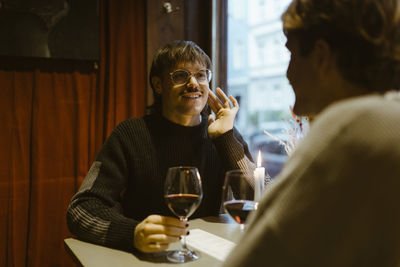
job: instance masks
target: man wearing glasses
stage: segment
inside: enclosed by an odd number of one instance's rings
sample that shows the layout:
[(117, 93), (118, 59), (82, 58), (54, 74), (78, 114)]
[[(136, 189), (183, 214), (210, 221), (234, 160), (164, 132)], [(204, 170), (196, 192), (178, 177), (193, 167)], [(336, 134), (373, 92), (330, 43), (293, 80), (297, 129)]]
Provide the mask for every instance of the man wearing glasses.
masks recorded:
[[(198, 168), (201, 176), (204, 195), (201, 204), (191, 218), (218, 215), (221, 203), (221, 193), (225, 171), (235, 169), (251, 169), (253, 165), (251, 155), (245, 142), (239, 133), (233, 128), (234, 120), (239, 108), (237, 101), (232, 96), (228, 97), (218, 87), (215, 94), (208, 88), (212, 76), (210, 58), (195, 43), (188, 41), (173, 41), (157, 51), (153, 59), (150, 74), (150, 81), (154, 96), (154, 103), (150, 108), (150, 114), (140, 118), (128, 119), (117, 126), (105, 143), (89, 171), (78, 192), (73, 198), (67, 212), (67, 222), (71, 232), (86, 241), (125, 250), (136, 249), (143, 252), (153, 252), (167, 249), (170, 243), (179, 241), (179, 236), (190, 234), (185, 223), (174, 217), (164, 202), (163, 195), (164, 180), (169, 167), (180, 166), (194, 166)], [(217, 117), (207, 114), (207, 103)]]

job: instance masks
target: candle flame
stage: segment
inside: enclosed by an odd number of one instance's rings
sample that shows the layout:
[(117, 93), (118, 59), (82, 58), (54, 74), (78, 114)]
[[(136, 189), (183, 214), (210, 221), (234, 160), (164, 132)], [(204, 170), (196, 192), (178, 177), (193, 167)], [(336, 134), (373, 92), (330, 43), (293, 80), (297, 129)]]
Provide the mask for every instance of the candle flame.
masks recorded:
[(262, 162), (261, 157), (261, 151), (259, 150), (257, 161), (257, 166), (258, 168), (261, 167), (261, 160)]

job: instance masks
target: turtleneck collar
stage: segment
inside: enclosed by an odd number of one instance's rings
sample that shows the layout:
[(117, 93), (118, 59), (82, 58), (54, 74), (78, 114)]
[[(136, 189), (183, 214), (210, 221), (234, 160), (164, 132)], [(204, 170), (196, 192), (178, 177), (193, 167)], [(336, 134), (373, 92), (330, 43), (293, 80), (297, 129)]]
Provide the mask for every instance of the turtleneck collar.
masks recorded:
[(152, 115), (148, 115), (149, 120), (153, 126), (155, 128), (162, 133), (171, 133), (175, 135), (185, 135), (189, 134), (193, 135), (200, 134), (204, 133), (204, 128), (205, 130), (208, 125), (207, 124), (207, 119), (205, 115), (203, 113), (202, 115), (200, 124), (199, 124), (195, 126), (184, 126), (173, 122), (169, 120), (160, 114), (150, 114)]

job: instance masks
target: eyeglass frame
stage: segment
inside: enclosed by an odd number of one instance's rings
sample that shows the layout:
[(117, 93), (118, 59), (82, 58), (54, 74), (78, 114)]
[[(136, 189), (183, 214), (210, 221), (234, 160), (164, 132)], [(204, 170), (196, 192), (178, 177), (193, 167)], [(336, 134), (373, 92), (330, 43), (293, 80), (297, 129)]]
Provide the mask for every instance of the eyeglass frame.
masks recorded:
[[(182, 85), (187, 83), (190, 79), (190, 77), (194, 77), (198, 83), (203, 84), (207, 84), (211, 81), (212, 77), (212, 71), (208, 69), (202, 69), (198, 71), (195, 73), (190, 72), (184, 69), (177, 69), (170, 73), (169, 72), (171, 80), (174, 85)], [(187, 73), (188, 75), (188, 76), (187, 80), (183, 83), (176, 83), (173, 78), (173, 74), (178, 71), (182, 71)], [(199, 82), (195, 75), (202, 71), (205, 71), (206, 73), (207, 78), (207, 82)]]

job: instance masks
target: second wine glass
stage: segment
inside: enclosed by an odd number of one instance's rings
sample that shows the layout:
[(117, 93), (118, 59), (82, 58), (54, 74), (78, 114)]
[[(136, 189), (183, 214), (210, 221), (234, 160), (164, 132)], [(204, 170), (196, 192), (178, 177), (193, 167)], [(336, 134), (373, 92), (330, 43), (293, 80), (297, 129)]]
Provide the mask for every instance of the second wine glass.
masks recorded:
[(241, 170), (233, 170), (227, 172), (225, 176), (225, 180), (223, 188), (223, 193), (222, 200), (225, 211), (240, 225), (240, 229), (243, 231), (246, 220), (250, 212), (256, 210), (258, 205), (258, 202), (254, 200), (254, 180), (253, 176), (249, 175), (245, 172)]
[[(200, 175), (198, 169), (195, 167), (190, 167), (181, 166), (169, 168), (167, 173), (164, 190), (164, 198), (166, 203), (169, 208), (180, 220), (185, 221), (191, 216), (200, 204), (203, 195)], [(182, 250), (174, 251), (167, 256), (170, 261), (182, 263), (189, 261), (197, 260), (199, 256), (195, 252), (188, 249), (186, 243), (186, 237), (182, 236)]]

